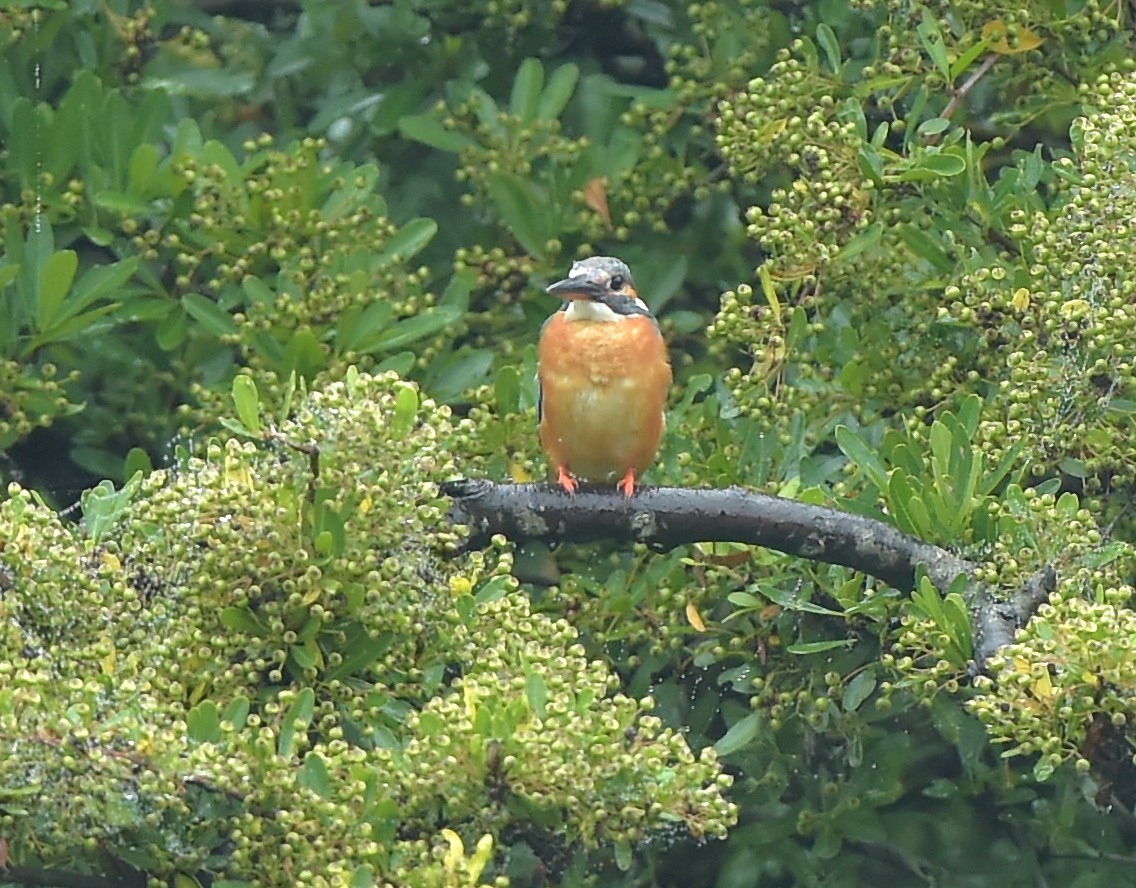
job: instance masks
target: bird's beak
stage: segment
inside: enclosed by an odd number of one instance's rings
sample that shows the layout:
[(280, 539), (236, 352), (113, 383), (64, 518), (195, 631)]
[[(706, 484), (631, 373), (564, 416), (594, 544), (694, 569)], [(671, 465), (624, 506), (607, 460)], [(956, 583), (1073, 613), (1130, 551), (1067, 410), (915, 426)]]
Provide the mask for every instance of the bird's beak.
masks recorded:
[(566, 300), (584, 299), (601, 300), (606, 294), (605, 288), (590, 278), (579, 276), (575, 276), (556, 282), (546, 288), (546, 292)]

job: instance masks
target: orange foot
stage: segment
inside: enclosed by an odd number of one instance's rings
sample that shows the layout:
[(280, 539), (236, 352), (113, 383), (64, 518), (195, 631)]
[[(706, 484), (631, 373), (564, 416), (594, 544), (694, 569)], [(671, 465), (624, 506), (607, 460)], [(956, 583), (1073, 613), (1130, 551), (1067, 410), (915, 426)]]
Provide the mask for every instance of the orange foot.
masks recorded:
[(617, 489), (621, 492), (629, 499), (633, 496), (635, 488), (635, 479), (634, 470), (629, 468), (621, 481), (617, 482)]
[(557, 484), (570, 494), (575, 494), (579, 483), (572, 477), (565, 466), (558, 466)]

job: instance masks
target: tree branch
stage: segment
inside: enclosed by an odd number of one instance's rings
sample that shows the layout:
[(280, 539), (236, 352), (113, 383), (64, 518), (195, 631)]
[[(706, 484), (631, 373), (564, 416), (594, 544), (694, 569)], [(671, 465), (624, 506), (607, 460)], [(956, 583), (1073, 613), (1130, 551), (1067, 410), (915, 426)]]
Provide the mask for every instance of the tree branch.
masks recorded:
[[(630, 501), (612, 488), (582, 487), (573, 497), (547, 484), (501, 484), (481, 479), (461, 479), (442, 484), (442, 492), (453, 499), (450, 519), (471, 529), (468, 549), (484, 546), (495, 533), (513, 540), (641, 542), (661, 551), (696, 542), (730, 542), (749, 543), (815, 561), (848, 567), (879, 579), (900, 590), (912, 591), (920, 565), (938, 589), (945, 591), (959, 574), (973, 578), (974, 564), (942, 548), (903, 533), (887, 523), (838, 510), (731, 487), (723, 489), (642, 487)], [(969, 600), (977, 663), (981, 666), (998, 647), (1013, 640), (1013, 636), (1056, 585), (1056, 573), (1049, 567), (1037, 574), (1010, 600), (996, 599), (990, 589), (971, 580)]]

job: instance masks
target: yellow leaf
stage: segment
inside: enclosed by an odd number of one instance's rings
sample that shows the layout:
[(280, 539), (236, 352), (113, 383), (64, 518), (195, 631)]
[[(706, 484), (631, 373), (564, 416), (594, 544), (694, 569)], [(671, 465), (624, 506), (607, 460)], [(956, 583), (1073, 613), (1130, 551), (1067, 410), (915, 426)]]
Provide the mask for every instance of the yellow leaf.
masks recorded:
[(766, 145), (771, 143), (783, 132), (788, 128), (788, 118), (782, 118), (770, 122), (759, 128), (754, 133), (755, 141), (760, 145)]
[(1027, 52), (1040, 46), (1043, 41), (1036, 33), (1026, 28), (1019, 27), (1015, 32), (1013, 42), (1011, 43), (1009, 31), (1004, 21), (1000, 19), (995, 19), (986, 23), (982, 32), (982, 37), (987, 43), (991, 51), (1000, 54), (1015, 54)]
[(477, 842), (476, 849), (470, 860), (468, 867), (469, 883), (472, 885), (477, 883), (482, 872), (491, 858), (493, 846), (493, 836), (485, 833)]
[(1015, 291), (1011, 299), (1011, 304), (1013, 308), (1019, 311), (1024, 311), (1030, 306), (1030, 294), (1028, 288), (1022, 287)]
[(110, 642), (108, 651), (101, 661), (101, 667), (104, 674), (109, 676), (114, 674), (116, 666), (116, 648)]
[(227, 484), (249, 488), (253, 487), (253, 479), (251, 471), (246, 463), (232, 454), (226, 454), (223, 469), (223, 478)]
[(323, 588), (319, 586), (316, 586), (304, 594), (301, 600), (302, 606), (309, 606), (317, 601), (323, 594)]
[(122, 570), (122, 566), (120, 561), (117, 556), (110, 552), (106, 552), (104, 551), (101, 556), (102, 563), (110, 569), (117, 572)]
[(451, 594), (456, 597), (470, 594), (472, 590), (472, 584), (468, 577), (462, 576), (455, 576), (450, 579), (449, 584)]
[(1040, 699), (1044, 699), (1052, 696), (1055, 692), (1051, 678), (1047, 670), (1040, 670), (1031, 689), (1034, 695)]
[(1090, 305), (1087, 300), (1081, 299), (1072, 299), (1063, 303), (1060, 307), (1059, 311), (1065, 318), (1083, 315), (1090, 309)]
[(532, 481), (533, 477), (526, 469), (523, 463), (516, 461), (511, 461), (509, 467), (509, 472), (512, 479), (515, 483), (526, 483)]
[(687, 602), (685, 609), (686, 616), (691, 626), (698, 632), (707, 632), (706, 627), (696, 607), (693, 602)]
[(444, 866), (447, 871), (452, 872), (456, 871), (464, 858), (464, 845), (459, 835), (455, 832), (447, 828), (443, 828), (441, 833), (448, 843), (449, 847), (444, 858)]
[(610, 229), (612, 223), (606, 193), (606, 185), (602, 178), (597, 177), (590, 180), (586, 183), (582, 191), (585, 204), (602, 218)]
[(758, 268), (758, 274), (762, 291), (773, 313), (775, 321), (780, 325), (781, 319), (781, 303), (775, 288), (770, 270), (765, 264)]

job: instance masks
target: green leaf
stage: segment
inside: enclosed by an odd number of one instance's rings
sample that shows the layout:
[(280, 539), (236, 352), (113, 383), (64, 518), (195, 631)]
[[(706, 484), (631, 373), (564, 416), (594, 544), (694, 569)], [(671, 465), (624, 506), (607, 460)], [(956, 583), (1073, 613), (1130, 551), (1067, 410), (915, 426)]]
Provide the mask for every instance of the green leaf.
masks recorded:
[(850, 639), (799, 643), (787, 646), (786, 651), (793, 654), (804, 655), (824, 652), (840, 648), (849, 649), (855, 644), (855, 639)]
[(326, 367), (327, 361), (323, 346), (315, 332), (310, 329), (301, 329), (294, 332), (287, 341), (282, 358), (284, 372), (289, 373), (293, 372), (305, 380), (309, 380)]
[(498, 370), (494, 384), (495, 408), (500, 417), (519, 412), (520, 408), (520, 393), (521, 389), (519, 373), (516, 367), (509, 365), (505, 365)]
[(109, 299), (121, 296), (120, 290), (137, 271), (141, 257), (133, 256), (111, 264), (92, 267), (83, 274), (73, 288), (71, 294), (59, 315), (54, 320), (55, 325), (61, 325), (79, 314), (99, 299)]
[(795, 593), (775, 583), (762, 584), (759, 588), (760, 593), (771, 601), (788, 610), (818, 614), (828, 616), (845, 616), (842, 612), (833, 610), (813, 603), (809, 600), (797, 597)]
[(236, 731), (240, 731), (245, 726), (250, 710), (250, 703), (248, 698), (242, 695), (237, 695), (226, 708), (223, 715), (223, 721), (230, 723)]
[(366, 203), (373, 195), (381, 173), (375, 164), (364, 164), (352, 169), (350, 175), (344, 177), (344, 185), (336, 189), (328, 196), (321, 208), (321, 216), (329, 221), (338, 220), (357, 211), (360, 205)]
[(981, 56), (989, 51), (989, 44), (987, 40), (979, 40), (974, 43), (959, 55), (951, 66), (950, 77), (951, 83), (960, 76)]
[(757, 736), (761, 723), (762, 715), (757, 712), (751, 712), (731, 726), (723, 736), (713, 745), (719, 756), (727, 756), (744, 748)]
[(866, 441), (848, 427), (840, 424), (835, 431), (835, 437), (837, 445), (847, 458), (855, 464), (881, 492), (887, 490), (888, 484), (887, 472), (883, 464), (876, 455), (869, 447)]
[(355, 868), (353, 872), (347, 888), (372, 888), (376, 883), (376, 878), (374, 868), (369, 864), (365, 864)]
[(950, 126), (950, 122), (947, 118), (937, 117), (923, 121), (918, 128), (917, 133), (921, 136), (928, 137), (938, 135), (945, 131)]
[(457, 153), (476, 144), (470, 136), (447, 128), (435, 117), (423, 114), (406, 116), (399, 119), (398, 130), (403, 137), (442, 151)]
[(973, 631), (964, 599), (956, 591), (947, 594), (943, 600), (943, 612), (946, 625), (943, 627), (951, 637), (954, 646), (959, 650), (962, 660), (961, 666), (973, 656)]
[(149, 195), (155, 185), (160, 156), (157, 146), (150, 143), (143, 143), (136, 146), (131, 155), (128, 167), (127, 188), (127, 193), (131, 198), (139, 199)]
[(524, 123), (530, 123), (536, 115), (544, 82), (544, 68), (537, 58), (526, 58), (520, 65), (514, 78), (510, 98), (510, 113)]
[(18, 276), (21, 268), (19, 265), (5, 265), (0, 267), (0, 290), (9, 286)]
[(149, 455), (146, 451), (138, 447), (132, 447), (128, 452), (124, 460), (124, 466), (122, 476), (126, 478), (133, 477), (136, 473), (140, 473), (144, 476), (150, 474), (153, 470), (153, 465)]
[(936, 475), (945, 476), (949, 473), (951, 461), (951, 451), (952, 443), (950, 431), (943, 421), (936, 419), (931, 426), (929, 437), (932, 455), (932, 470)]
[(896, 470), (891, 475), (885, 488), (889, 510), (894, 514), (896, 526), (901, 530), (927, 540), (934, 538), (930, 516), (926, 506), (920, 498), (912, 478), (904, 472)]
[(530, 706), (537, 717), (543, 720), (545, 717), (548, 692), (543, 676), (537, 672), (530, 672), (526, 679), (526, 696)]
[(294, 751), (297, 731), (305, 731), (310, 723), (314, 713), (315, 699), (314, 690), (310, 687), (304, 687), (297, 694), (295, 699), (285, 714), (280, 727), (277, 749), (278, 755), (284, 758), (291, 758)]
[(830, 68), (835, 73), (839, 73), (841, 65), (841, 56), (839, 44), (836, 35), (831, 26), (823, 22), (817, 25), (816, 33), (817, 43), (825, 54)]
[(229, 606), (220, 611), (218, 618), (223, 626), (235, 632), (246, 633), (254, 637), (263, 637), (267, 635), (267, 629), (247, 606)]
[(410, 431), (416, 419), (419, 406), (419, 396), (415, 387), (409, 384), (403, 384), (399, 388), (395, 397), (394, 415), (391, 423), (391, 427), (395, 434), (400, 436)]
[(197, 293), (187, 293), (181, 298), (181, 303), (187, 314), (199, 323), (206, 332), (218, 337), (231, 335), (237, 333), (237, 326), (231, 315), (219, 307), (216, 303)]
[(965, 171), (966, 167), (966, 160), (957, 154), (942, 152), (932, 153), (928, 152), (919, 154), (912, 158), (910, 165), (899, 173), (898, 178), (903, 181), (927, 181), (943, 177), (953, 177)]
[[(861, 172), (876, 185), (884, 185), (884, 161), (877, 145), (860, 145), (857, 154), (858, 165)], [(877, 129), (877, 133), (883, 131), (886, 137), (886, 132), (882, 126)]]
[(748, 592), (740, 591), (730, 593), (727, 597), (728, 602), (740, 608), (760, 608), (763, 603), (758, 597)]
[(523, 248), (534, 257), (544, 257), (549, 236), (549, 208), (546, 199), (528, 183), (509, 173), (503, 171), (490, 174), (488, 179), (489, 193), (502, 223), (512, 234)]
[(394, 640), (394, 633), (387, 629), (376, 636), (370, 635), (363, 627), (356, 626), (348, 631), (346, 641), (342, 648), (346, 652), (341, 662), (327, 671), (324, 676), (328, 680), (338, 679), (360, 674), (389, 650)]
[(466, 400), (464, 396), (469, 389), (489, 382), (490, 371), (498, 356), (495, 350), (489, 347), (473, 349), (464, 346), (452, 352), (443, 352), (429, 366), (422, 384), (435, 400), (444, 403), (453, 403)]
[(459, 320), (463, 313), (452, 307), (439, 306), (432, 309), (428, 309), (417, 315), (399, 321), (373, 340), (373, 344), (364, 349), (359, 349), (363, 353), (371, 353), (395, 350), (425, 337), (433, 335), (443, 330)]
[(938, 241), (925, 231), (917, 226), (909, 224), (902, 224), (895, 228), (901, 240), (908, 248), (914, 256), (927, 262), (939, 273), (951, 272), (955, 267), (955, 261)]
[(211, 700), (205, 700), (192, 708), (186, 715), (187, 736), (191, 741), (199, 743), (217, 743), (221, 738), (222, 734), (220, 725), (221, 719), (217, 705)]
[(255, 382), (251, 377), (242, 374), (235, 377), (232, 386), (232, 395), (238, 418), (249, 433), (255, 435), (259, 434), (261, 430), (259, 411), (259, 397)]
[(963, 400), (956, 414), (957, 421), (965, 434), (965, 441), (970, 442), (976, 434), (981, 416), (982, 400), (977, 394), (969, 394)]
[(125, 514), (141, 484), (141, 474), (136, 474), (129, 479), (120, 490), (116, 491), (112, 482), (105, 480), (83, 493), (80, 499), (82, 513), (87, 535), (93, 543), (98, 543), (105, 535)]
[(850, 259), (864, 252), (878, 243), (881, 239), (884, 228), (883, 223), (875, 222), (852, 238), (838, 253), (836, 259), (841, 261)]
[(377, 269), (396, 261), (405, 261), (417, 255), (434, 237), (438, 230), (438, 223), (431, 218), (419, 217), (408, 222), (386, 241), (381, 252), (372, 260), (372, 269)]
[(477, 280), (477, 272), (471, 268), (464, 268), (454, 274), (443, 292), (438, 304), (442, 306), (457, 308), (464, 313), (469, 310), (470, 295)]
[(919, 39), (928, 55), (944, 78), (950, 83), (951, 73), (947, 49), (937, 21), (929, 11), (924, 9), (922, 15), (922, 19), (916, 30)]
[(78, 256), (73, 250), (61, 250), (50, 255), (42, 266), (36, 291), (36, 317), (38, 330), (43, 331), (53, 323), (72, 285), (78, 265)]
[(633, 860), (633, 854), (630, 842), (627, 838), (621, 836), (615, 839), (613, 847), (615, 863), (621, 872), (628, 872), (632, 866)]
[(539, 119), (546, 120), (553, 120), (559, 118), (575, 91), (579, 78), (579, 68), (574, 64), (570, 63), (558, 66), (549, 79), (540, 98), (536, 114)]
[(855, 712), (876, 688), (877, 682), (874, 670), (866, 669), (859, 673), (846, 685), (842, 699), (842, 708), (847, 712)]
[(339, 354), (362, 351), (369, 347), (382, 331), (386, 329), (393, 315), (394, 307), (392, 302), (379, 297), (364, 308), (353, 307), (342, 312), (336, 322), (336, 347)]
[(326, 763), (321, 755), (313, 751), (309, 751), (305, 757), (304, 764), (295, 775), (298, 784), (309, 789), (322, 798), (330, 798), (331, 790), (331, 779)]

